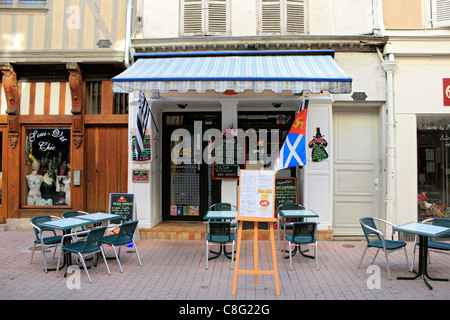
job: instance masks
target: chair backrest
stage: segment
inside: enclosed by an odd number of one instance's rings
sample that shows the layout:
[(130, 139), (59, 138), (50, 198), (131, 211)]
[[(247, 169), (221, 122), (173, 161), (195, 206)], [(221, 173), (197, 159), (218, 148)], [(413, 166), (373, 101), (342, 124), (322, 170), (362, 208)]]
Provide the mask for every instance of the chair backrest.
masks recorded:
[(371, 217), (365, 217), (360, 219), (361, 226), (363, 230), (367, 242), (371, 242), (370, 237), (370, 235), (375, 234), (379, 240), (381, 240), (380, 235), (375, 232), (371, 230), (366, 227), (367, 226), (376, 230), (378, 230), (375, 223), (374, 219)]
[(212, 211), (231, 211), (233, 207), (230, 203), (216, 203), (212, 205), (211, 204), (210, 209)]
[(280, 204), (277, 209), (278, 211), (281, 210), (302, 210), (306, 208), (302, 205), (297, 203), (282, 203), (284, 204)]
[(209, 224), (209, 229), (210, 241), (215, 242), (230, 242), (232, 241), (231, 232), (231, 223), (228, 221), (210, 221)]
[(79, 252), (85, 252), (87, 248), (91, 249), (93, 244), (94, 245), (98, 248), (101, 244), (101, 240), (102, 240), (106, 230), (107, 226), (102, 226), (91, 229), (86, 239), (83, 247), (81, 251)]
[(71, 211), (66, 211), (62, 213), (62, 217), (65, 218), (75, 217), (79, 215), (78, 211), (76, 210), (69, 210)]
[(314, 242), (317, 229), (317, 223), (315, 222), (294, 222), (293, 225), (293, 238), (294, 242), (299, 242), (303, 243)]
[(138, 220), (133, 220), (135, 221), (124, 222), (121, 226), (116, 241), (117, 243), (119, 239), (125, 237), (129, 237), (131, 242), (132, 238), (133, 240), (134, 235), (138, 222)]
[[(55, 233), (54, 229), (46, 227), (41, 225), (42, 222), (47, 222), (52, 221), (52, 219), (50, 215), (38, 215), (40, 216), (35, 216), (31, 218), (31, 223), (39, 228), (40, 228), (41, 232), (44, 231), (52, 231)], [(37, 229), (33, 227), (35, 233), (36, 239), (37, 240), (41, 240), (40, 237), (40, 231)]]
[(433, 217), (432, 223), (433, 225), (445, 227), (450, 228), (450, 218), (441, 218), (435, 217), (434, 219)]
[[(432, 220), (432, 224), (438, 226), (450, 228), (450, 218), (448, 218), (434, 217)], [(429, 238), (429, 240), (434, 241), (448, 241), (448, 239), (450, 236), (448, 234), (438, 238)]]

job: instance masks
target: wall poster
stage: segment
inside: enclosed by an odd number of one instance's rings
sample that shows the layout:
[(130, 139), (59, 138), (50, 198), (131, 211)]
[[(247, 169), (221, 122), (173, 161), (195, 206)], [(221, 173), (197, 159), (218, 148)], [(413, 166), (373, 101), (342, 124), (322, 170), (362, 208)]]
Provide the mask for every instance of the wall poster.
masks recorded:
[(245, 217), (249, 220), (262, 221), (265, 219), (274, 219), (275, 197), (275, 176), (276, 172), (272, 170), (244, 170), (246, 169), (240, 171), (239, 186), (239, 217)]

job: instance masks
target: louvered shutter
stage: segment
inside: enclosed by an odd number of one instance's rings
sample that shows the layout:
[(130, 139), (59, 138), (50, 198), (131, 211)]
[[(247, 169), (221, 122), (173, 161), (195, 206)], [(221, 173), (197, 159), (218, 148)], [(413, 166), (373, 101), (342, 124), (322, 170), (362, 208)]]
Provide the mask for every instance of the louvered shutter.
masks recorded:
[(227, 21), (228, 21), (227, 14), (227, 0), (208, 0), (207, 21), (207, 27), (206, 34), (211, 35), (225, 34), (228, 32), (228, 28)]
[(183, 16), (182, 14), (183, 20), (183, 34), (191, 34), (189, 35), (198, 34), (203, 34), (203, 19), (202, 0), (183, 0)]
[(281, 33), (281, 0), (261, 0), (261, 32), (264, 34), (277, 34)]
[(286, 0), (286, 34), (305, 34), (305, 17), (304, 4), (304, 0)]
[(305, 0), (261, 0), (261, 11), (260, 32), (263, 34), (305, 34)]
[(446, 27), (450, 26), (450, 0), (431, 0), (432, 12), (432, 19), (433, 27)]

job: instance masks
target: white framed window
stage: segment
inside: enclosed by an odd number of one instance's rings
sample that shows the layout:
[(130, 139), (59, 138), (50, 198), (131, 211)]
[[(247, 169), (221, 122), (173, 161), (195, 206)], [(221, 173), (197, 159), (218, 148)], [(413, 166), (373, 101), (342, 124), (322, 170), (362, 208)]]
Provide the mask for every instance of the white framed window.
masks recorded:
[(182, 35), (226, 35), (230, 33), (229, 0), (180, 0), (183, 2), (181, 6), (182, 10), (181, 19), (182, 17), (181, 25), (182, 29), (181, 31)]
[(433, 28), (446, 27), (450, 26), (450, 0), (431, 0), (431, 18), (432, 26)]
[(306, 0), (260, 0), (259, 15), (260, 13), (259, 34), (306, 34)]

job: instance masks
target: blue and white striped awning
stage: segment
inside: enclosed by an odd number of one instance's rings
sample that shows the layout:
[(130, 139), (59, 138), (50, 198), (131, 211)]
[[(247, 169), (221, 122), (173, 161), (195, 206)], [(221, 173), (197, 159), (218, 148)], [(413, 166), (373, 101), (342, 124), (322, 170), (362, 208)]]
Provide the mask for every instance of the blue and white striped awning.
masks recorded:
[(131, 67), (112, 79), (113, 83), (113, 91), (117, 93), (128, 93), (139, 90), (145, 92), (158, 91), (165, 93), (172, 91), (183, 93), (193, 90), (202, 93), (211, 90), (220, 93), (230, 90), (239, 93), (249, 90), (259, 93), (269, 90), (278, 93), (289, 91), (296, 93), (308, 90), (315, 94), (326, 90), (332, 93), (350, 93), (352, 80), (336, 62), (333, 57), (333, 51), (268, 51), (264, 52), (236, 52), (184, 54), (149, 54), (139, 58)]

